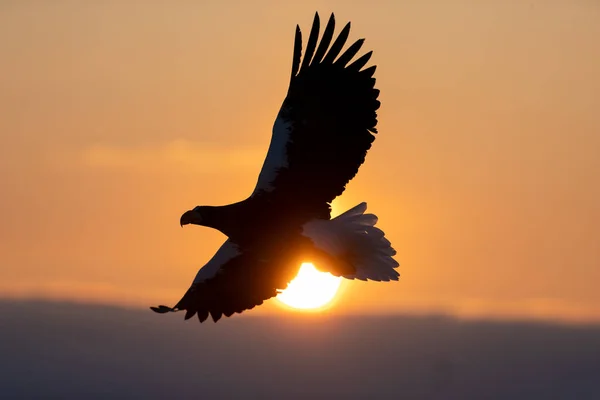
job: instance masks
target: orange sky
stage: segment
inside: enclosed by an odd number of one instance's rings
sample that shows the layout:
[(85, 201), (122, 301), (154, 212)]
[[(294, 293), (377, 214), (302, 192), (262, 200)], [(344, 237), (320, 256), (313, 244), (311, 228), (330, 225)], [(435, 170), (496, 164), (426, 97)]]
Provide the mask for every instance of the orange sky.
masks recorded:
[(373, 49), (382, 104), (378, 139), (356, 179), (335, 205), (338, 212), (366, 200), (397, 250), (402, 277), (399, 283), (348, 283), (335, 308), (336, 312), (449, 312), (461, 315), (544, 317), (574, 320), (600, 320), (600, 157), (600, 46), (600, 7), (593, 1), (515, 2), (439, 1), (403, 2), (256, 2), (166, 2), (158, 1), (84, 2), (74, 1), (18, 1), (0, 3), (0, 219), (0, 296), (43, 296), (102, 301), (134, 306), (176, 302), (197, 271), (223, 241), (223, 235), (205, 228), (179, 228), (180, 213), (198, 204), (224, 204), (241, 199), (253, 189), (268, 145), (272, 124), (288, 87), (295, 23), (300, 23), (306, 36), (316, 9), (324, 16), (335, 10), (338, 22), (353, 21), (352, 38), (367, 37), (366, 46)]

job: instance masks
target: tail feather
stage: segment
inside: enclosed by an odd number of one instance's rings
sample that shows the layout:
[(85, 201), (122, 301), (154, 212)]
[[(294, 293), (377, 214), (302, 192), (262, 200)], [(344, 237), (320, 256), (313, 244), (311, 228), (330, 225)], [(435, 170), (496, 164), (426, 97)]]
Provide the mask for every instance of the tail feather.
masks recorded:
[(344, 278), (351, 279), (382, 281), (398, 280), (400, 274), (395, 270), (400, 264), (392, 258), (396, 253), (383, 231), (375, 226), (378, 221), (376, 214), (366, 214), (367, 204), (363, 202), (329, 221), (319, 220), (311, 221), (304, 226), (304, 235), (310, 237), (317, 247), (335, 257), (342, 257), (353, 266), (355, 270), (354, 274), (342, 275)]
[(367, 204), (368, 203), (364, 202), (350, 209), (336, 217), (333, 219), (340, 220), (345, 220), (353, 218), (364, 214), (367, 208)]

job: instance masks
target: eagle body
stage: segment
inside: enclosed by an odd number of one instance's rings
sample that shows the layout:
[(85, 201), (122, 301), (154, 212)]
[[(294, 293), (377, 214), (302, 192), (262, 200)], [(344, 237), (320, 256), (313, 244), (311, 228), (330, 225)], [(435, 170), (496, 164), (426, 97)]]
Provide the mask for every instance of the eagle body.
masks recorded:
[(210, 315), (214, 321), (254, 308), (284, 289), (295, 276), (302, 262), (310, 261), (319, 269), (349, 279), (384, 281), (398, 280), (397, 263), (393, 258), (396, 253), (382, 231), (376, 227), (377, 216), (366, 213), (366, 203), (362, 203), (331, 219), (331, 202), (345, 190), (347, 184), (353, 179), (375, 140), (379, 90), (375, 88), (375, 66), (364, 68), (373, 53), (368, 52), (356, 58), (365, 40), (359, 39), (343, 50), (350, 32), (350, 23), (346, 24), (334, 40), (335, 18), (331, 15), (319, 41), (320, 19), (316, 13), (303, 55), (301, 28), (296, 27), (292, 67), (288, 91), (273, 126), (271, 142), (254, 190), (247, 198), (239, 202), (222, 206), (198, 206), (182, 215), (180, 223), (201, 225), (221, 231), (229, 238), (198, 273), (189, 289), (174, 307), (160, 306), (151, 308), (158, 313), (185, 311), (185, 320), (195, 316), (203, 323)]

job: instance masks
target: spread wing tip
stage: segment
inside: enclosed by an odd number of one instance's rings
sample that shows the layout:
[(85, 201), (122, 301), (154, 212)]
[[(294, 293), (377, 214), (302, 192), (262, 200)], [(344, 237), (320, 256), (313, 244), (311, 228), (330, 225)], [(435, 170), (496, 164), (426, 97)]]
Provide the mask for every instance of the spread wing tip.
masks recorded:
[(298, 74), (311, 66), (319, 64), (332, 64), (360, 71), (366, 64), (372, 55), (372, 51), (368, 52), (348, 66), (347, 65), (358, 52), (364, 43), (364, 38), (359, 39), (342, 52), (342, 50), (348, 38), (351, 27), (351, 22), (348, 22), (340, 32), (332, 45), (330, 46), (334, 37), (335, 23), (335, 14), (331, 13), (320, 41), (319, 43), (320, 23), (320, 17), (318, 12), (315, 12), (313, 23), (310, 32), (304, 57), (301, 57), (302, 40), (301, 39), (300, 27), (297, 24), (294, 51), (294, 56), (292, 72), (292, 79)]

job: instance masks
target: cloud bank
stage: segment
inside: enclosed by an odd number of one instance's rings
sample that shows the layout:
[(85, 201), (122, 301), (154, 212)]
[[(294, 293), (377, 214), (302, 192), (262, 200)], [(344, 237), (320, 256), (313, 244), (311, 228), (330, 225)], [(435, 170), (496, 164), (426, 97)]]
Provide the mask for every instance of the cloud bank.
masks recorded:
[(0, 325), (0, 387), (5, 398), (118, 399), (277, 398), (412, 399), (600, 399), (600, 328), (564, 326), (545, 324), (472, 321), (468, 322), (438, 317), (352, 317), (334, 318), (324, 315), (294, 316), (274, 318), (241, 316), (214, 324), (199, 324), (195, 321), (183, 322), (180, 315), (160, 316), (147, 311), (133, 311), (103, 306), (88, 306), (59, 303), (2, 301)]

